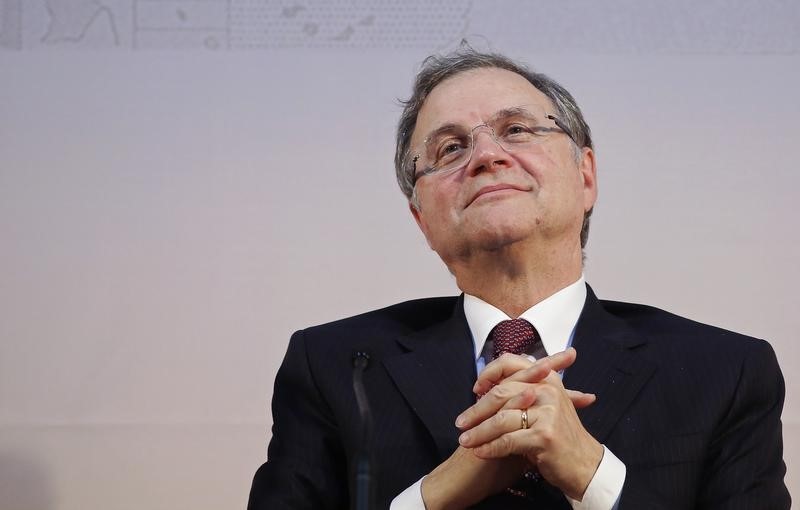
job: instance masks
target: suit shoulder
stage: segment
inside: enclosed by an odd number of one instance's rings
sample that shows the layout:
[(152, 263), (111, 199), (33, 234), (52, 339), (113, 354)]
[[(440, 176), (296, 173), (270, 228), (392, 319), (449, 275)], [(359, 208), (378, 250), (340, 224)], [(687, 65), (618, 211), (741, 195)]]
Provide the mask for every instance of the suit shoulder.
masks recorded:
[(700, 342), (714, 348), (724, 346), (728, 349), (737, 345), (752, 348), (758, 346), (771, 348), (766, 341), (719, 327), (699, 322), (664, 310), (656, 307), (642, 304), (605, 300), (600, 301), (605, 311), (622, 320), (635, 330), (653, 339), (663, 339), (683, 344)]
[(321, 334), (326, 336), (342, 332), (353, 334), (379, 332), (385, 333), (389, 331), (399, 334), (407, 334), (427, 328), (452, 316), (460, 299), (454, 296), (449, 297), (436, 297), (410, 300), (327, 323), (309, 327), (304, 330), (304, 334), (314, 336)]

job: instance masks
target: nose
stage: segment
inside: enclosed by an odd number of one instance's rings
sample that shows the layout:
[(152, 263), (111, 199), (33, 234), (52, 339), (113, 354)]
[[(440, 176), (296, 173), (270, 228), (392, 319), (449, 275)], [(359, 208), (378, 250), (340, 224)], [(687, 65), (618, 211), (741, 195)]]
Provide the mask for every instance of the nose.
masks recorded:
[(472, 133), (472, 152), (468, 163), (467, 170), (470, 174), (476, 174), (485, 171), (492, 171), (506, 166), (510, 164), (510, 157), (508, 153), (501, 145), (490, 127), (483, 125), (475, 127)]

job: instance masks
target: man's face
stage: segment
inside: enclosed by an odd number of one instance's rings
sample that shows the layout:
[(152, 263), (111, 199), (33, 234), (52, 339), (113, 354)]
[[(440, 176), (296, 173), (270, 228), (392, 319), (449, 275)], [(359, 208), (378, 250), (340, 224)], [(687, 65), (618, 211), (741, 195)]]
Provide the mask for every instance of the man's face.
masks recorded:
[[(415, 190), (419, 206), (410, 208), (429, 244), (446, 263), (469, 256), (476, 251), (496, 250), (519, 241), (532, 240), (546, 247), (567, 246), (580, 250), (579, 234), (584, 214), (593, 206), (596, 198), (595, 162), (592, 150), (584, 148), (577, 162), (569, 137), (561, 132), (550, 133), (542, 142), (509, 152), (503, 149), (485, 128), (475, 130), (472, 157), (462, 169), (449, 173), (422, 175), (417, 179)], [(412, 154), (422, 151), (431, 134), (443, 126), (453, 124), (467, 131), (494, 118), (502, 111), (539, 106), (549, 113), (558, 114), (551, 101), (523, 77), (513, 72), (496, 68), (485, 68), (463, 72), (447, 79), (434, 88), (422, 106), (411, 141)]]

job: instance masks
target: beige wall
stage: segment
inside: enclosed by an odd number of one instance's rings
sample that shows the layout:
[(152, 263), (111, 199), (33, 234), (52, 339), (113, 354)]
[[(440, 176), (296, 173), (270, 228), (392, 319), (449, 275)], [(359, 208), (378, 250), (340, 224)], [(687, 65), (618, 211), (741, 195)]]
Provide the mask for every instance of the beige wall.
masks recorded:
[[(225, 32), (212, 27), (197, 40), (198, 31), (136, 31), (130, 15), (96, 19), (77, 41), (48, 41), (44, 2), (31, 0), (19, 34), (22, 44), (0, 49), (0, 506), (3, 510), (244, 508), (252, 474), (264, 458), (271, 420), (268, 409), (274, 375), (292, 330), (410, 298), (456, 292), (453, 282), (419, 234), (392, 179), (393, 129), (399, 110), (394, 99), (407, 96), (414, 69), (425, 55), (464, 36), (519, 58), (560, 80), (577, 96), (594, 131), (599, 155), (600, 194), (588, 250), (587, 278), (601, 297), (644, 302), (769, 340), (778, 353), (788, 385), (784, 425), (789, 490), (800, 488), (800, 429), (798, 319), (795, 302), (800, 242), (795, 219), (800, 75), (800, 12), (788, 2), (775, 2), (773, 10), (752, 10), (747, 2), (732, 2), (723, 13), (685, 1), (657, 8), (624, 1), (599, 3), (503, 2), (501, 11), (468, 2), (442, 2), (457, 10), (458, 22), (433, 31), (446, 14), (436, 11), (423, 20), (408, 10), (390, 31), (384, 2), (365, 2), (348, 12), (357, 31), (348, 42), (334, 39), (346, 26), (319, 26), (327, 44), (283, 38), (246, 50), (246, 12)], [(153, 8), (145, 0), (105, 1), (112, 15), (134, 6)], [(304, 24), (322, 20), (323, 3), (307, 2)], [(417, 40), (403, 41), (401, 28), (417, 26)], [(0, 0), (7, 21), (17, 2)], [(221, 50), (206, 51), (215, 35)], [(376, 40), (362, 35), (377, 25)]]

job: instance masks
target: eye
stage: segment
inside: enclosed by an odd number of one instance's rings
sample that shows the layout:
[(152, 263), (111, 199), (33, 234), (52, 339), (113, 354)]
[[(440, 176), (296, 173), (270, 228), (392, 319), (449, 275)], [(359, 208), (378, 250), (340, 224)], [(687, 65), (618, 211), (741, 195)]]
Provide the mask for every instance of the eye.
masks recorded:
[(524, 124), (516, 123), (511, 125), (506, 129), (506, 134), (511, 136), (529, 133), (533, 131), (530, 127)]
[(550, 130), (537, 118), (524, 116), (526, 117), (509, 120), (503, 131), (502, 139), (509, 143), (527, 143), (545, 137)]
[(459, 155), (463, 153), (467, 147), (463, 141), (455, 139), (450, 139), (439, 144), (436, 154), (436, 163), (450, 161), (459, 157)]
[(452, 142), (443, 146), (441, 150), (441, 154), (446, 154), (454, 152), (463, 149), (462, 143)]
[(502, 139), (509, 143), (526, 143), (542, 133), (536, 123), (532, 122), (515, 121), (508, 124), (502, 131)]

